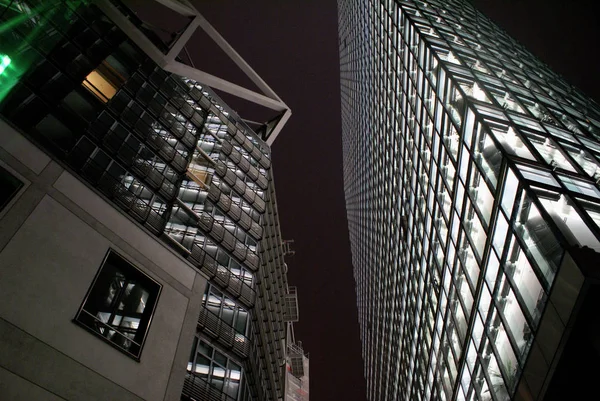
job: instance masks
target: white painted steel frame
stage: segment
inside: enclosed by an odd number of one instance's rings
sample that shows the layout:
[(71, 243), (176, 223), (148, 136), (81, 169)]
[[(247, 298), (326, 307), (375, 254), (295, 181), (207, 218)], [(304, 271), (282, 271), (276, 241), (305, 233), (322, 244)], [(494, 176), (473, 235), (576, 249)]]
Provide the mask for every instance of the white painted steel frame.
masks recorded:
[[(267, 108), (281, 112), (279, 119), (275, 126), (264, 140), (270, 147), (291, 115), (291, 110), (281, 99), (251, 67), (198, 11), (188, 0), (153, 0), (184, 16), (194, 18), (165, 55), (157, 46), (108, 0), (96, 0), (97, 5), (136, 45), (164, 70), (180, 76), (192, 79), (202, 84), (222, 91)], [(263, 93), (259, 93), (180, 62), (175, 59), (199, 26), (205, 32)]]

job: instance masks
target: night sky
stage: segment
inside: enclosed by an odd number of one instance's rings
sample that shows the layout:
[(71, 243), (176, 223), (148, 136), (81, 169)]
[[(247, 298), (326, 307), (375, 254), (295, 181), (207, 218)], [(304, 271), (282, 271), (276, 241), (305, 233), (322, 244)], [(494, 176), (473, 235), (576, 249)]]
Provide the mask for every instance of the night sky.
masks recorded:
[[(295, 255), (287, 258), (290, 285), (298, 286), (301, 320), (295, 327), (296, 336), (310, 355), (310, 401), (366, 400), (353, 279), (343, 191), (338, 42), (336, 1), (319, 0), (253, 1), (231, 0), (195, 0), (198, 9), (291, 108), (293, 115), (273, 146), (274, 171), (283, 238), (295, 240)], [(600, 100), (599, 55), (600, 28), (596, 0), (473, 0), (474, 4), (555, 71), (596, 100)], [(249, 82), (206, 36), (197, 33), (188, 49), (197, 67), (250, 87)], [(223, 96), (242, 116), (253, 108)]]

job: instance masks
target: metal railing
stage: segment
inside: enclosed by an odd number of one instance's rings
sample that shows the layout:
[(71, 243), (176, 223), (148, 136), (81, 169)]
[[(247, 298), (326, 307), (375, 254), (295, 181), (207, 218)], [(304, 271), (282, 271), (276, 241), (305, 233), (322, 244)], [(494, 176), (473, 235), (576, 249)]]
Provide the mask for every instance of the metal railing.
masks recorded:
[(222, 391), (210, 385), (207, 380), (188, 371), (185, 376), (181, 399), (187, 401), (236, 401), (236, 400)]
[(233, 351), (243, 358), (248, 358), (250, 347), (250, 340), (242, 334), (237, 333), (235, 329), (220, 318), (220, 317), (204, 307), (202, 307), (198, 320), (198, 324), (203, 332), (225, 347)]

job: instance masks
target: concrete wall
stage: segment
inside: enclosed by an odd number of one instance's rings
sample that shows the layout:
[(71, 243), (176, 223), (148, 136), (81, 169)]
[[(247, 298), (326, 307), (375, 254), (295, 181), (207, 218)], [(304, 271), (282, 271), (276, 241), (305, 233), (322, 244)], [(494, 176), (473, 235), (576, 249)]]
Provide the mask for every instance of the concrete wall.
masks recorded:
[[(0, 120), (0, 164), (27, 184), (6, 209), (0, 212), (0, 399), (17, 400), (175, 400), (179, 398), (206, 281), (198, 272), (155, 237), (148, 233), (63, 168), (16, 131)], [(163, 286), (139, 363), (72, 322), (107, 252), (111, 247)]]

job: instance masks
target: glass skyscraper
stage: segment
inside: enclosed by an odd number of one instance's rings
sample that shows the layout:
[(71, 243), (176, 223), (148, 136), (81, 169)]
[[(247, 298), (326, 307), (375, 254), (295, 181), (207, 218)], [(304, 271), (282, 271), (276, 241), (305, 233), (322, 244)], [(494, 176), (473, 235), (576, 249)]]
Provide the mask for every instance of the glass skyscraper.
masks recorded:
[(542, 400), (565, 371), (562, 355), (571, 333), (584, 318), (584, 306), (595, 289), (594, 269), (600, 262), (600, 106), (576, 88), (572, 87), (465, 0), (342, 0), (338, 1), (345, 190), (368, 398), (372, 400)]
[[(257, 94), (200, 71), (185, 61), (185, 42), (200, 25), (226, 49), (231, 49), (189, 2), (163, 0), (164, 11), (185, 15), (186, 28), (164, 40), (123, 1), (33, 0), (10, 0), (0, 3), (0, 291), (0, 399), (134, 400), (275, 401), (300, 391), (308, 399), (308, 361), (301, 347), (294, 343), (292, 323), (298, 321), (297, 289), (288, 286), (285, 256), (289, 250), (280, 234), (270, 146), (290, 110), (247, 65), (236, 59), (267, 95)], [(253, 130), (215, 94), (206, 82), (282, 112), (281, 116)]]

